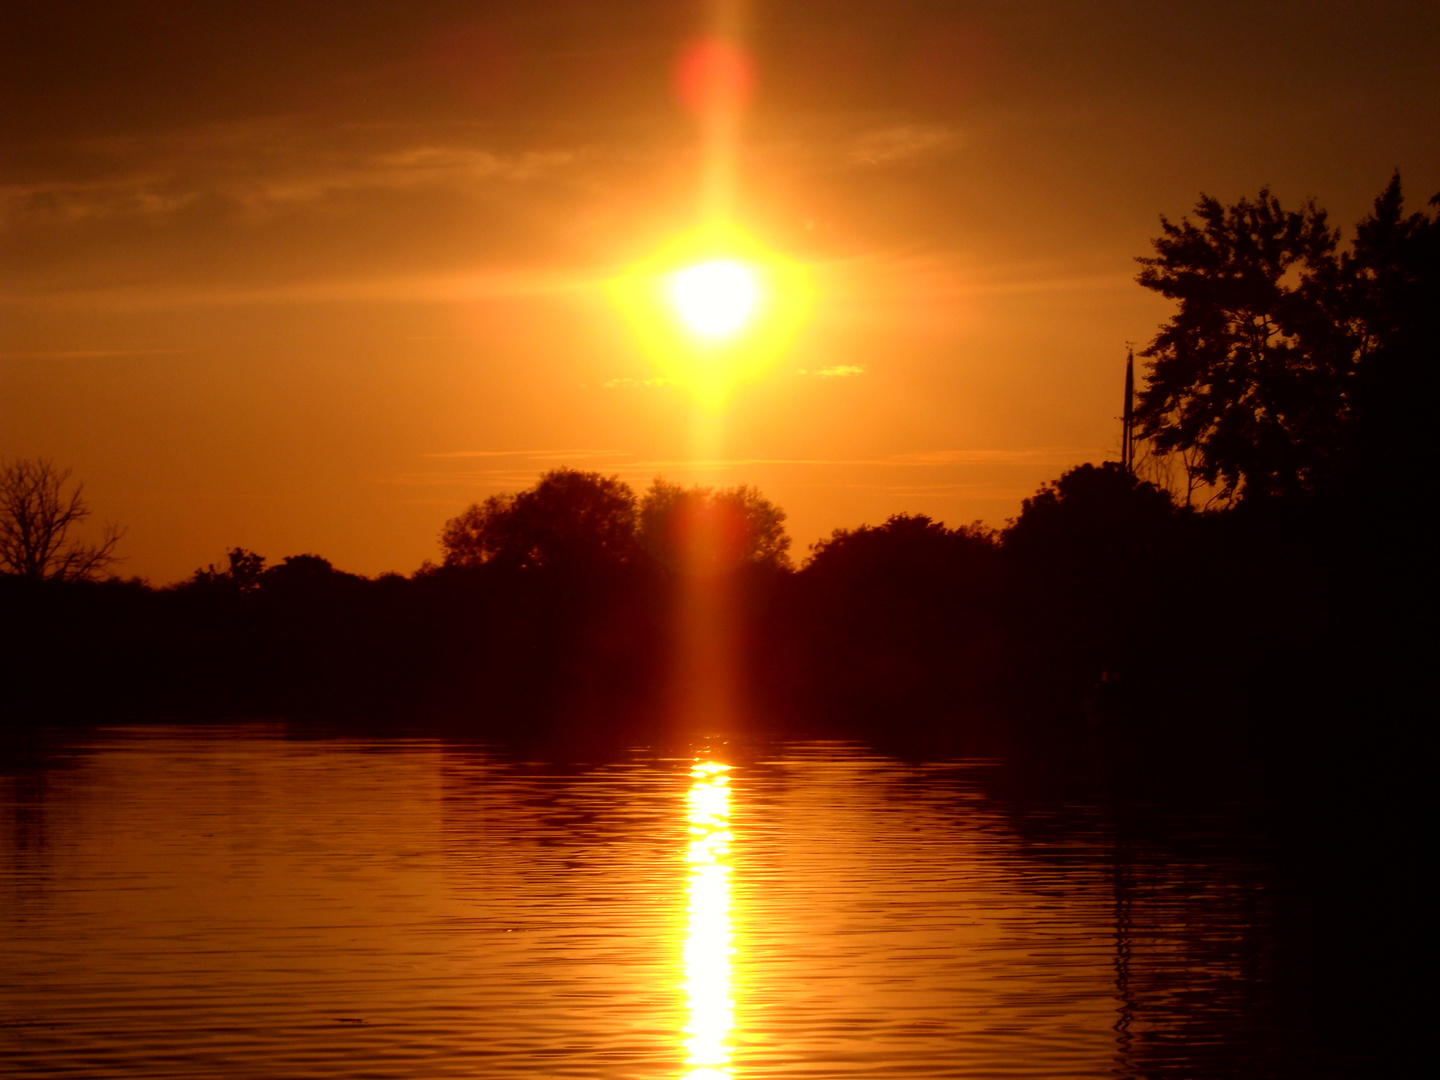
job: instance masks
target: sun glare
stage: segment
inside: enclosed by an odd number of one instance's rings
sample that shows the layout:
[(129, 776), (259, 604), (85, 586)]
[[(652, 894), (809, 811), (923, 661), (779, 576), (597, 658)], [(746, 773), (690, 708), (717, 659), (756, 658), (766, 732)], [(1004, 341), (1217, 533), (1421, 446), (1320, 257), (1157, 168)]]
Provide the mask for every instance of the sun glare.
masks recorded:
[(756, 306), (759, 290), (754, 273), (742, 263), (730, 260), (714, 260), (681, 270), (672, 277), (670, 287), (671, 295), (682, 319), (696, 333), (709, 337), (727, 336), (738, 330), (748, 321)]
[(728, 765), (709, 762), (696, 764), (691, 770), (692, 784), (687, 800), (687, 819), (691, 838), (685, 859), (689, 865), (688, 898), (688, 926), (684, 950), (685, 984), (689, 1007), (689, 1021), (686, 1027), (687, 1070), (683, 1080), (730, 1080), (730, 1035), (734, 1020), (731, 996), (731, 957), (735, 950), (731, 944), (729, 858), (733, 838), (729, 826), (730, 807)]
[(719, 411), (737, 387), (764, 375), (788, 349), (809, 317), (813, 294), (808, 269), (769, 250), (737, 227), (714, 224), (680, 237), (607, 283), (611, 299), (632, 325), (638, 342), (669, 382), (687, 388), (704, 410)]

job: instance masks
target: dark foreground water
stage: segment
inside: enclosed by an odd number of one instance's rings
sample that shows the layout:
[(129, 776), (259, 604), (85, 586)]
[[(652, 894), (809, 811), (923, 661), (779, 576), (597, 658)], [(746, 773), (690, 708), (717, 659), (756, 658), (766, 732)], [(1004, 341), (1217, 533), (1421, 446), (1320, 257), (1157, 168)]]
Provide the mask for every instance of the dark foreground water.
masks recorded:
[(1336, 1026), (1298, 900), (1249, 810), (1238, 806), (1182, 811), (1034, 801), (996, 795), (994, 765), (900, 762), (847, 743), (631, 751), (606, 764), (556, 766), (453, 740), (298, 739), (278, 726), (116, 729), (49, 742), (0, 778), (0, 1075), (123, 1077), (734, 1077), (1242, 1077), (1371, 1075), (1355, 1039)]

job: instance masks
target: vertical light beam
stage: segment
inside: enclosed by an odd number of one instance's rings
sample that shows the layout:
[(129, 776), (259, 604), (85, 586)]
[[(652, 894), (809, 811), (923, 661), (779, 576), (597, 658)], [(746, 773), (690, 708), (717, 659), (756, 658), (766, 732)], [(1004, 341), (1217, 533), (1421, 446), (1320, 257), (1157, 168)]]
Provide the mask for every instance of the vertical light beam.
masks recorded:
[(754, 86), (754, 68), (743, 44), (744, 0), (711, 0), (707, 32), (682, 54), (676, 70), (676, 91), (682, 102), (699, 120), (702, 150), (701, 203), (702, 219), (729, 218), (733, 208), (738, 145), (743, 111)]
[(688, 880), (688, 920), (684, 954), (685, 984), (689, 1014), (686, 1029), (686, 1080), (731, 1080), (729, 1038), (733, 1023), (731, 988), (730, 863), (731, 834), (728, 765), (706, 762), (691, 769), (692, 784), (687, 797), (687, 820), (691, 839), (687, 848)]

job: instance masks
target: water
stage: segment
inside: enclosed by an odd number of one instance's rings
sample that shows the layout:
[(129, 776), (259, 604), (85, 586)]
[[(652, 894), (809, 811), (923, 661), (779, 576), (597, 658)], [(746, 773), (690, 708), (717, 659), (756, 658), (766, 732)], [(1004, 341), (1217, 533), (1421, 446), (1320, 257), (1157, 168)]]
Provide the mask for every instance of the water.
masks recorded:
[(1286, 905), (1273, 860), (1242, 808), (1145, 815), (1146, 829), (1101, 806), (1027, 803), (995, 796), (991, 766), (903, 763), (846, 743), (632, 752), (604, 764), (560, 767), (446, 739), (290, 738), (282, 726), (114, 729), (59, 742), (0, 781), (0, 1076), (223, 1077), (614, 1077), (618, 1078), (1275, 1076), (1364, 1075), (1326, 1033), (1287, 938)]

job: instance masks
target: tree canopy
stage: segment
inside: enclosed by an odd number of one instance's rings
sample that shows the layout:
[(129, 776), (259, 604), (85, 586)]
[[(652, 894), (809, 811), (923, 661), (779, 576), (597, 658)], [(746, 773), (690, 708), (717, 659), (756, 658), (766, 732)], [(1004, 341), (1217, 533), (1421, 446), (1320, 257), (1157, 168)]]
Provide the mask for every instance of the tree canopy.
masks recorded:
[(242, 547), (234, 547), (227, 552), (227, 564), (222, 568), (211, 562), (208, 567), (196, 570), (187, 585), (194, 588), (212, 590), (241, 595), (253, 593), (258, 590), (267, 571), (265, 566), (266, 558)]
[(722, 490), (697, 486), (688, 489), (658, 477), (640, 500), (620, 478), (565, 468), (544, 473), (533, 489), (492, 495), (446, 522), (440, 537), (445, 567), (473, 567), (490, 564), (516, 569), (550, 568), (592, 569), (627, 564), (643, 557), (669, 570), (685, 572), (721, 572), (747, 566), (787, 567), (790, 539), (784, 531), (785, 512), (748, 484)]
[(1141, 354), (1150, 361), (1137, 412), (1141, 433), (1157, 452), (1185, 451), (1188, 468), (1226, 500), (1326, 494), (1351, 482), (1358, 439), (1365, 439), (1359, 413), (1396, 404), (1378, 385), (1394, 379), (1377, 376), (1380, 368), (1405, 368), (1416, 355), (1422, 327), (1435, 321), (1437, 217), (1420, 214), (1405, 216), (1398, 174), (1376, 201), (1374, 212), (1360, 223), (1352, 250), (1340, 252), (1340, 235), (1313, 201), (1288, 211), (1267, 188), (1228, 207), (1203, 194), (1194, 210), (1198, 220), (1163, 221), (1154, 256), (1141, 258), (1140, 284), (1178, 303), (1178, 310)]
[(978, 522), (952, 529), (924, 514), (894, 514), (880, 526), (863, 525), (853, 529), (836, 528), (829, 537), (812, 545), (806, 572), (811, 576), (846, 576), (902, 573), (911, 578), (937, 578), (957, 565), (969, 567), (983, 563), (995, 555), (997, 536)]
[(1229, 498), (1244, 488), (1248, 495), (1290, 493), (1312, 484), (1317, 463), (1312, 447), (1335, 445), (1334, 428), (1343, 409), (1344, 334), (1326, 312), (1326, 282), (1333, 274), (1337, 235), (1329, 228), (1325, 213), (1311, 202), (1289, 212), (1264, 188), (1256, 200), (1243, 199), (1229, 208), (1204, 195), (1196, 206), (1198, 224), (1184, 218), (1178, 225), (1162, 218), (1163, 235), (1154, 241), (1156, 256), (1141, 259), (1140, 284), (1178, 302), (1179, 310), (1142, 354), (1152, 360), (1137, 412), (1142, 433), (1161, 451), (1199, 447), (1197, 467), (1203, 479)]
[(1339, 276), (1348, 293), (1348, 309), (1357, 327), (1357, 369), (1349, 394), (1350, 414), (1348, 480), (1389, 504), (1408, 502), (1429, 454), (1431, 384), (1436, 357), (1440, 357), (1440, 193), (1429, 200), (1430, 212), (1405, 213), (1398, 174), (1375, 202), (1373, 212), (1358, 225), (1353, 250), (1342, 257)]
[(788, 567), (790, 539), (784, 530), (785, 512), (749, 484), (723, 489), (696, 486), (687, 489), (657, 477), (641, 502), (639, 514), (639, 540), (646, 553), (669, 569), (696, 572), (717, 572), (745, 566)]
[(637, 505), (633, 490), (617, 477), (605, 477), (598, 473), (562, 468), (544, 473), (535, 487), (517, 494), (501, 493), (474, 504), (446, 523), (440, 537), (445, 566), (471, 567), (491, 563), (524, 569), (542, 566), (572, 568), (624, 563), (634, 555)]
[(1020, 515), (1009, 524), (1003, 535), (1005, 548), (1017, 556), (1045, 569), (1047, 573), (1105, 572), (1125, 565), (1171, 521), (1176, 510), (1169, 495), (1151, 484), (1134, 478), (1114, 461), (1100, 465), (1084, 464), (1069, 470), (1023, 501)]

